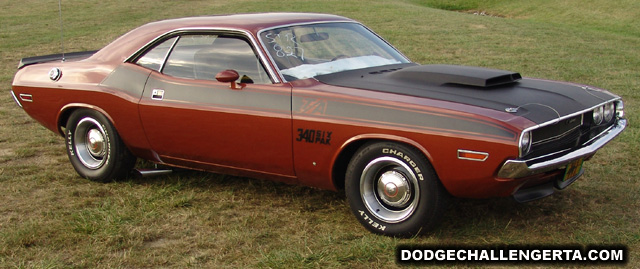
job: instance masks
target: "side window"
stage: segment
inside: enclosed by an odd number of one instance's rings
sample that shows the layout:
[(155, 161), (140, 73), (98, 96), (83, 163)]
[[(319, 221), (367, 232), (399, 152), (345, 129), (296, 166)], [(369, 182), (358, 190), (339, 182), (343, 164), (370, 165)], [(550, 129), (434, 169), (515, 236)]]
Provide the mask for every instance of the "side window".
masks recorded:
[(139, 65), (156, 71), (160, 71), (162, 64), (168, 53), (170, 48), (177, 38), (178, 37), (174, 37), (163, 42), (159, 44), (152, 49), (146, 52), (143, 56), (138, 59), (135, 63)]
[(180, 37), (170, 54), (162, 71), (165, 74), (177, 77), (186, 78), (208, 80), (215, 80), (215, 76), (220, 72), (228, 69), (232, 69), (238, 72), (240, 76), (238, 82), (246, 83), (267, 84), (272, 83), (264, 68), (248, 42), (242, 38), (231, 36), (203, 35), (185, 35)]

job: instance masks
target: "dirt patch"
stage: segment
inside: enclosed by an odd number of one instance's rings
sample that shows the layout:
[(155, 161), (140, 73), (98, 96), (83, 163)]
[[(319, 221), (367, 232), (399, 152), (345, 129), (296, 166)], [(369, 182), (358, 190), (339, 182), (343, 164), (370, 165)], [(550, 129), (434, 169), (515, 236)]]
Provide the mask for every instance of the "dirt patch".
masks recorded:
[(506, 16), (501, 15), (497, 14), (489, 13), (485, 11), (475, 10), (463, 10), (458, 12), (465, 13), (480, 16), (496, 17), (501, 18), (506, 18)]
[(13, 156), (14, 152), (12, 149), (0, 149), (0, 158), (8, 157)]

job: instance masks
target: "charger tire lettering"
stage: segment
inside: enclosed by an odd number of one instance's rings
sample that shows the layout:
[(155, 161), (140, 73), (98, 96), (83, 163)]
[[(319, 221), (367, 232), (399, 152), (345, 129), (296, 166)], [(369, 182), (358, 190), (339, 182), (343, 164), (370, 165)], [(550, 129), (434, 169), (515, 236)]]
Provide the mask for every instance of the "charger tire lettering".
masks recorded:
[(421, 170), (418, 166), (416, 162), (415, 162), (406, 154), (401, 151), (393, 149), (387, 148), (383, 148), (382, 151), (383, 154), (387, 154), (394, 155), (401, 158), (407, 162), (416, 173), (416, 177), (417, 176), (419, 180), (424, 180), (424, 177)]
[[(352, 157), (347, 167), (345, 178), (345, 193), (350, 207), (357, 220), (365, 227), (374, 233), (404, 237), (412, 236), (432, 229), (438, 224), (443, 212), (446, 208), (448, 194), (440, 182), (431, 163), (419, 150), (408, 145), (390, 141), (369, 141), (359, 147)], [(392, 175), (403, 181), (398, 183), (402, 188), (400, 193), (404, 200), (393, 200), (394, 196), (389, 194), (387, 185), (380, 187), (385, 180), (383, 174)]]

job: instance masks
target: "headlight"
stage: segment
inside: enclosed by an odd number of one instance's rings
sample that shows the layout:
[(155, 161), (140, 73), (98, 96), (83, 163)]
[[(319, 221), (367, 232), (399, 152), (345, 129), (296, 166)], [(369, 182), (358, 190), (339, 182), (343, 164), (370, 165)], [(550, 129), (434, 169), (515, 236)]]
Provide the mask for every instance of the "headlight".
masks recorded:
[(523, 132), (521, 136), (519, 145), (520, 149), (520, 155), (521, 157), (529, 153), (529, 152), (531, 148), (532, 141), (531, 132)]
[(599, 106), (593, 110), (593, 123), (596, 125), (602, 124), (604, 116), (604, 106)]
[(612, 119), (615, 113), (615, 106), (613, 102), (612, 102), (605, 104), (603, 109), (604, 111), (604, 122), (610, 122)]

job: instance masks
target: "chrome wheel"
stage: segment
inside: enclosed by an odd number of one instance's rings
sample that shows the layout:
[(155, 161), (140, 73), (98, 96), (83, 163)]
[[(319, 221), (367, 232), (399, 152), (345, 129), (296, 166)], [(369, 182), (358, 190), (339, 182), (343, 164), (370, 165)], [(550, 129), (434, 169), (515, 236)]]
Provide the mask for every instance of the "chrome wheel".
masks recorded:
[(77, 123), (74, 134), (73, 146), (80, 162), (86, 167), (90, 169), (98, 169), (104, 165), (108, 158), (108, 136), (104, 129), (98, 121), (92, 118), (87, 117), (82, 119)]
[(72, 165), (79, 175), (93, 181), (104, 182), (126, 178), (135, 164), (136, 160), (135, 156), (129, 151), (111, 122), (107, 117), (98, 111), (84, 108), (77, 108), (70, 114), (65, 126), (65, 137), (67, 154)]
[(373, 160), (367, 164), (362, 173), (360, 179), (360, 192), (362, 200), (367, 209), (378, 218), (389, 223), (395, 223), (403, 221), (412, 215), (415, 210), (420, 198), (418, 194), (420, 190), (417, 178), (409, 166), (395, 158), (391, 157), (380, 157)]
[(433, 229), (439, 222), (445, 210), (448, 194), (441, 184), (429, 160), (417, 149), (400, 143), (383, 141), (371, 141), (360, 146), (349, 163), (345, 176), (345, 191), (351, 210), (362, 225), (371, 231), (380, 234), (403, 237), (413, 236)]

